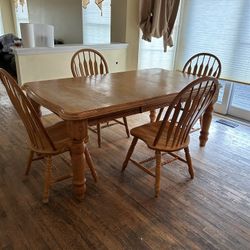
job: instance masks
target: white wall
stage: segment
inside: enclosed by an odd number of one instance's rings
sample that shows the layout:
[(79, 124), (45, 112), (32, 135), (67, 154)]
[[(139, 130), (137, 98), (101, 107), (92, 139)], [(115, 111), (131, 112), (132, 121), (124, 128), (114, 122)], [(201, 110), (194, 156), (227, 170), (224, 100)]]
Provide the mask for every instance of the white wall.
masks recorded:
[(127, 58), (127, 70), (132, 70), (137, 69), (138, 60), (139, 38), (138, 16), (139, 10), (139, 0), (113, 0), (111, 4), (111, 42), (123, 42), (128, 43)]
[(55, 29), (55, 39), (63, 39), (65, 44), (82, 44), (82, 10), (81, 0), (28, 0), (29, 17), (30, 23), (38, 23), (49, 24), (54, 25)]

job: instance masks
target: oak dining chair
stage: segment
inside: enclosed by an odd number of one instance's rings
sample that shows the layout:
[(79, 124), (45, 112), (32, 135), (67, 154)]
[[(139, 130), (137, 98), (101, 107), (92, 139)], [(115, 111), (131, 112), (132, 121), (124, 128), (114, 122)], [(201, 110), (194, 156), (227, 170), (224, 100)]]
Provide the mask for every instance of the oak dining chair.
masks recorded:
[[(109, 73), (108, 66), (108, 65), (104, 57), (99, 51), (93, 49), (85, 48), (87, 49), (82, 49), (77, 51), (72, 57), (71, 62), (71, 70), (74, 78), (75, 77), (86, 77), (94, 75), (105, 74)], [(126, 131), (127, 137), (130, 137), (128, 125), (126, 117), (123, 117), (123, 121), (121, 121), (117, 119), (113, 119), (104, 124), (105, 123), (90, 124), (89, 129), (94, 132), (97, 133), (98, 139), (98, 146), (101, 147), (101, 129), (104, 128), (112, 126), (116, 124), (119, 124), (124, 126)], [(92, 125), (96, 125), (96, 129), (94, 129)]]
[[(31, 103), (22, 90), (18, 85), (15, 79), (7, 72), (3, 69), (0, 69), (0, 79), (3, 84), (12, 103), (17, 112), (21, 119), (26, 129), (29, 139), (30, 154), (28, 162), (25, 173), (27, 176), (30, 170), (32, 161), (42, 159), (46, 159), (45, 174), (45, 179), (43, 197), (43, 202), (47, 204), (49, 197), (49, 190), (51, 185), (55, 183), (72, 177), (72, 173), (56, 178), (52, 178), (52, 156), (58, 155), (67, 152), (71, 152), (72, 141), (67, 135), (67, 131), (65, 123), (62, 121), (58, 122), (51, 126), (45, 127), (41, 121), (34, 108)], [(97, 181), (97, 176), (91, 157), (87, 148), (86, 147), (85, 154), (86, 160), (91, 171), (91, 173), (95, 181)], [(33, 157), (36, 153), (36, 158)]]
[[(198, 77), (206, 76), (210, 76), (214, 77), (218, 79), (220, 76), (222, 68), (221, 63), (218, 57), (213, 54), (205, 52), (201, 52), (194, 55), (190, 58), (188, 60), (185, 64), (182, 70), (183, 73), (185, 73), (200, 76)], [(156, 120), (159, 120), (163, 112), (163, 108), (161, 108), (158, 113)], [(201, 129), (199, 128), (193, 128), (192, 127), (191, 132), (195, 132), (196, 131)], [(202, 123), (202, 116), (199, 120), (200, 122), (200, 127)]]
[[(189, 134), (191, 129), (197, 120), (202, 116), (209, 104), (214, 101), (218, 90), (218, 79), (211, 77), (202, 77), (195, 80), (188, 85), (178, 94), (167, 108), (163, 119), (155, 122), (142, 125), (132, 129), (130, 132), (133, 137), (133, 139), (122, 167), (122, 171), (124, 171), (130, 161), (136, 166), (155, 178), (155, 196), (159, 196), (161, 171), (162, 163), (162, 152), (168, 153), (177, 159), (187, 163), (189, 172), (192, 179), (194, 178), (194, 172), (190, 155), (189, 150), (190, 137)], [(155, 156), (156, 164), (154, 172), (143, 164), (152, 160), (152, 157), (148, 159), (139, 162), (131, 158), (133, 152), (138, 141), (138, 139), (144, 141), (148, 148), (155, 151)], [(175, 153), (177, 151), (183, 150), (185, 151), (185, 159)]]
[(194, 55), (189, 59), (188, 60), (185, 64), (182, 71), (191, 74), (199, 76), (211, 76), (217, 78), (219, 78), (221, 73), (221, 63), (218, 57), (210, 53), (203, 52)]

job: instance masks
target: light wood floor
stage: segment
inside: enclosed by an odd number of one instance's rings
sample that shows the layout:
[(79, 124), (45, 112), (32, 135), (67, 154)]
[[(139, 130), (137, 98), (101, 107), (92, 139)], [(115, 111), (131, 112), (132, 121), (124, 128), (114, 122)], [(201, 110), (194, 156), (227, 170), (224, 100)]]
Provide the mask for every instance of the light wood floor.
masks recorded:
[[(185, 163), (173, 162), (163, 169), (161, 190), (159, 199), (154, 198), (154, 179), (130, 164), (123, 175), (120, 169), (131, 140), (127, 138), (123, 127), (117, 126), (102, 130), (103, 140), (101, 150), (97, 146), (96, 135), (90, 132), (90, 141), (89, 145), (99, 176), (99, 181), (96, 185), (87, 171), (87, 190), (85, 200), (80, 203), (72, 199), (70, 180), (53, 187), (48, 205), (42, 204), (43, 171), (43, 162), (34, 162), (30, 177), (24, 178), (24, 171), (28, 153), (25, 141), (25, 134), (22, 124), (15, 114), (1, 86), (0, 91), (0, 249), (7, 249), (250, 249), (250, 127), (241, 125), (234, 129), (218, 123), (213, 122), (210, 132), (209, 140), (205, 148), (199, 148), (198, 143), (199, 132), (192, 134), (191, 151), (195, 173), (195, 178), (191, 182)], [(128, 118), (130, 128), (148, 120), (147, 115), (138, 115)], [(137, 147), (135, 157), (139, 159), (151, 153), (141, 142)], [(61, 158), (56, 158), (54, 162), (58, 173), (66, 170), (64, 162)]]

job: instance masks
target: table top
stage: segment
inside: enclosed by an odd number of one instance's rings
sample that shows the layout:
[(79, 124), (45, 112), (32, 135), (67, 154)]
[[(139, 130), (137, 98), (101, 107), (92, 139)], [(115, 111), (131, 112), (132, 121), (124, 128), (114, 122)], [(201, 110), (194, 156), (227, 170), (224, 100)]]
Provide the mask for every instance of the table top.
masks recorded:
[(77, 120), (93, 118), (101, 114), (108, 114), (114, 112), (122, 111), (133, 108), (148, 106), (173, 99), (177, 94), (182, 89), (189, 83), (198, 77), (177, 71), (169, 71), (162, 69), (146, 69), (144, 70), (138, 70), (86, 77), (59, 79), (52, 80), (31, 82), (24, 84), (24, 88), (30, 98), (39, 104), (58, 114), (62, 118), (66, 120)]

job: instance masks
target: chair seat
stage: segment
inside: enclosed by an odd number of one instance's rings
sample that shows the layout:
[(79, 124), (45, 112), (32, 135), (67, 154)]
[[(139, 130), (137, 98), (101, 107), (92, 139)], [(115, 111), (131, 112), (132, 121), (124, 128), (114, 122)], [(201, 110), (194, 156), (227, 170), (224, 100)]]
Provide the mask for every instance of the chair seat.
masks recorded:
[(62, 152), (60, 153), (68, 151), (72, 144), (72, 141), (68, 135), (67, 137), (67, 130), (66, 123), (62, 121), (60, 122), (58, 122), (51, 126), (45, 128), (49, 136), (55, 145), (56, 151), (55, 153)]
[(161, 121), (157, 121), (159, 122), (150, 123), (139, 126), (134, 128), (130, 131), (131, 135), (132, 135), (144, 141), (150, 149), (164, 151), (176, 151), (184, 148), (188, 146), (189, 142), (189, 135), (187, 138), (184, 142), (176, 146), (175, 144), (173, 147), (172, 142), (173, 142), (175, 129), (174, 129), (170, 139), (166, 145), (167, 130), (168, 131), (169, 124), (168, 122), (159, 141), (155, 146), (153, 145), (157, 133), (162, 123)]

